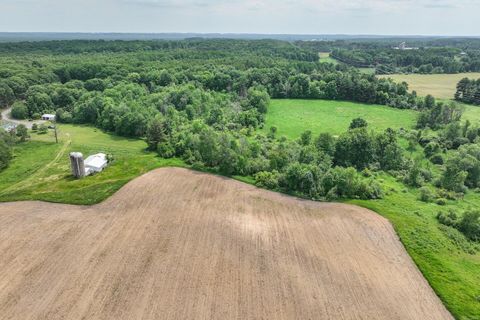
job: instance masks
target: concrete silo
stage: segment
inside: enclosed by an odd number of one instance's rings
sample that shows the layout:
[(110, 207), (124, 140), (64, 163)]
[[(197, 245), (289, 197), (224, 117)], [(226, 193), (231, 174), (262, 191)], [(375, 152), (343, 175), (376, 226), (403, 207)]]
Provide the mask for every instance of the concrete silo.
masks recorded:
[(79, 152), (71, 152), (70, 155), (71, 168), (73, 176), (79, 179), (84, 177), (85, 175), (85, 167), (84, 163), (83, 154)]

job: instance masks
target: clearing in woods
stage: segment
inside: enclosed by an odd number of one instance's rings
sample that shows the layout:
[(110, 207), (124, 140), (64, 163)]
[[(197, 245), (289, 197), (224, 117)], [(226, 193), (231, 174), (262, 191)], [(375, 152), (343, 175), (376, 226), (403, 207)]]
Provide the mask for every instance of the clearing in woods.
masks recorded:
[(338, 135), (347, 131), (352, 119), (360, 117), (365, 119), (369, 124), (369, 128), (373, 129), (377, 131), (382, 131), (388, 128), (396, 129), (413, 127), (417, 116), (417, 112), (412, 110), (401, 110), (385, 106), (365, 104), (345, 101), (321, 100), (283, 99), (273, 99), (269, 106), (263, 131), (268, 132), (273, 125), (278, 128), (278, 136), (285, 136), (289, 138), (297, 138), (306, 130), (310, 130), (314, 135), (318, 135), (319, 133), (328, 132), (334, 135)]
[(35, 202), (0, 203), (0, 271), (0, 313), (4, 319), (292, 319), (453, 319), (405, 251), (389, 222), (371, 211), (350, 205), (307, 201), (256, 188), (234, 180), (177, 168), (154, 170), (129, 183), (112, 197), (100, 204), (88, 207)]
[(461, 79), (466, 77), (472, 79), (480, 79), (480, 73), (459, 73), (457, 74), (400, 74), (384, 75), (378, 76), (384, 78), (390, 78), (397, 82), (407, 82), (409, 85), (409, 89), (417, 91), (419, 96), (425, 96), (429, 94), (433, 95), (435, 98), (444, 99), (453, 99), (456, 89), (457, 84)]

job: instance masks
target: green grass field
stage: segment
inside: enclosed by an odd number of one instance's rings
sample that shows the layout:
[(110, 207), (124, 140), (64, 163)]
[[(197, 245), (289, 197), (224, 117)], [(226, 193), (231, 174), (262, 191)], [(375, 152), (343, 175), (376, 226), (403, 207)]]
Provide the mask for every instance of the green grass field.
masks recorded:
[[(106, 133), (94, 128), (85, 126), (59, 125), (60, 139), (59, 144), (55, 144), (52, 131), (45, 135), (32, 134), (32, 140), (14, 147), (14, 158), (8, 168), (0, 172), (0, 201), (33, 200), (39, 200), (77, 204), (91, 204), (100, 202), (112, 194), (132, 179), (155, 168), (172, 165), (177, 166), (184, 166), (182, 161), (175, 159), (168, 160), (157, 157), (155, 153), (145, 151), (146, 145), (144, 141), (136, 139), (127, 139)], [(85, 156), (100, 152), (113, 154), (114, 161), (104, 172), (79, 180), (73, 179), (70, 173), (70, 167), (68, 155), (72, 151), (81, 151)]]
[(461, 104), (462, 105), (465, 107), (465, 111), (462, 117), (465, 121), (466, 120), (468, 119), (471, 123), (475, 124), (480, 125), (480, 106), (475, 106), (471, 105)]
[(320, 52), (319, 55), (320, 60), (318, 60), (322, 63), (328, 63), (337, 64), (339, 63), (336, 59), (332, 58), (331, 57), (329, 52)]
[(382, 75), (378, 77), (390, 78), (398, 82), (408, 82), (410, 90), (416, 90), (419, 96), (425, 96), (430, 94), (437, 98), (444, 99), (452, 99), (456, 91), (456, 85), (461, 79), (467, 77), (473, 79), (480, 79), (480, 73), (461, 73), (457, 74), (430, 74), (426, 75), (422, 74), (404, 74)]
[(314, 135), (324, 132), (329, 132), (335, 135), (338, 135), (347, 130), (352, 119), (359, 117), (365, 118), (372, 129), (379, 130), (384, 130), (390, 127), (396, 129), (403, 127), (410, 128), (414, 125), (417, 115), (416, 111), (406, 110), (400, 110), (384, 106), (363, 104), (351, 102), (322, 100), (295, 100), (291, 99), (279, 100), (275, 99), (271, 101), (266, 117), (266, 121), (263, 131), (267, 133), (272, 125), (278, 127), (278, 135), (290, 138), (298, 138), (303, 131), (307, 130), (311, 130)]

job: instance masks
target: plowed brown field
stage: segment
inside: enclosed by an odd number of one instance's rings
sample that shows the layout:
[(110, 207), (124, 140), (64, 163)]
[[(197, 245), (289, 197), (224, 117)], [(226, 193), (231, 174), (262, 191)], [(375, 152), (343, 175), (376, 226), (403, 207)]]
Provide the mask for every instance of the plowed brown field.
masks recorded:
[(389, 222), (371, 211), (348, 205), (306, 201), (259, 189), (230, 179), (174, 168), (153, 171), (131, 182), (104, 203), (89, 207), (34, 202), (0, 203), (0, 319), (315, 319), (451, 319), (451, 317), (408, 256)]

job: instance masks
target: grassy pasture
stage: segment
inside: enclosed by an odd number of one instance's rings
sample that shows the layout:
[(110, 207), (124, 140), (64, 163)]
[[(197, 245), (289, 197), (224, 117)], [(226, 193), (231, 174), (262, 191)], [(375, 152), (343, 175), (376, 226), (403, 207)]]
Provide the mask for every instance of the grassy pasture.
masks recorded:
[(329, 132), (335, 135), (338, 135), (347, 130), (352, 119), (361, 117), (368, 121), (369, 126), (375, 130), (384, 130), (390, 127), (394, 129), (398, 129), (402, 127), (409, 128), (413, 126), (416, 118), (417, 112), (410, 110), (401, 110), (379, 105), (372, 105), (341, 101), (315, 100), (302, 100), (287, 99), (283, 100), (272, 100), (266, 117), (266, 121), (263, 131), (267, 133), (272, 125), (277, 127), (279, 136), (283, 135), (289, 138), (298, 138), (303, 131), (307, 130), (311, 130), (314, 135), (324, 132)]
[(430, 94), (437, 98), (444, 99), (453, 99), (456, 89), (456, 85), (461, 79), (466, 77), (474, 79), (480, 78), (480, 73), (460, 73), (458, 74), (402, 74), (384, 75), (378, 76), (384, 78), (390, 78), (397, 82), (401, 82), (406, 81), (409, 85), (409, 89), (417, 91), (419, 96), (425, 96)]
[[(38, 135), (32, 132), (32, 140), (14, 147), (14, 158), (8, 168), (0, 172), (0, 201), (29, 200), (41, 200), (79, 204), (90, 204), (99, 202), (112, 194), (130, 180), (155, 168), (169, 165), (184, 166), (181, 161), (174, 159), (167, 160), (158, 157), (153, 153), (145, 151), (146, 144), (143, 140), (119, 137), (88, 126), (59, 125), (60, 136), (59, 143), (55, 145), (52, 131), (45, 135)], [(71, 178), (68, 153), (72, 151), (80, 151), (86, 156), (100, 152), (113, 154), (114, 162), (101, 174), (91, 176), (81, 180)]]
[(480, 106), (477, 106), (462, 104), (465, 108), (465, 111), (462, 117), (462, 119), (466, 120), (468, 119), (471, 123), (475, 124), (480, 125)]

